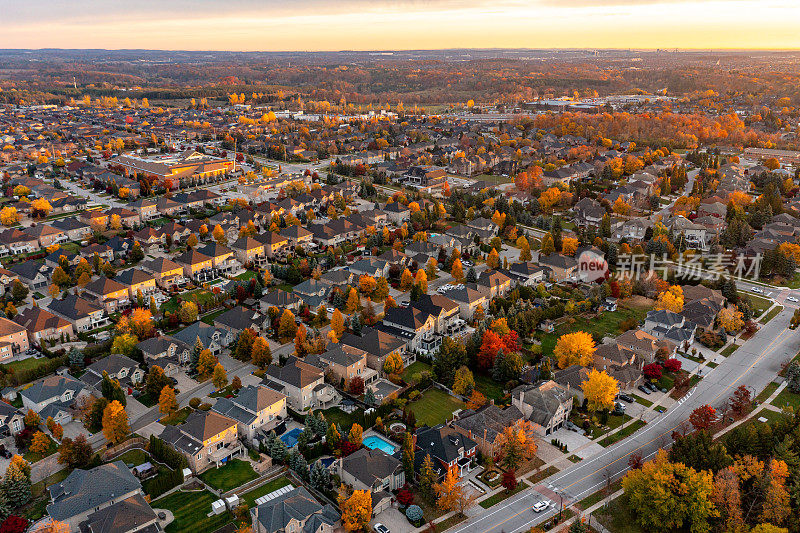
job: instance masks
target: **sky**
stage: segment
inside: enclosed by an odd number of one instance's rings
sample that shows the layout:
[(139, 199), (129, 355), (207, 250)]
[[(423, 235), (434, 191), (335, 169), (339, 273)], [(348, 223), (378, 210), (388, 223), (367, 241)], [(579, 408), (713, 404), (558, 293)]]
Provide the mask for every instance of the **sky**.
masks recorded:
[(0, 0), (0, 48), (75, 48), (268, 51), (381, 50), (461, 48), (671, 48), (800, 49), (800, 0), (373, 0), (105, 0)]

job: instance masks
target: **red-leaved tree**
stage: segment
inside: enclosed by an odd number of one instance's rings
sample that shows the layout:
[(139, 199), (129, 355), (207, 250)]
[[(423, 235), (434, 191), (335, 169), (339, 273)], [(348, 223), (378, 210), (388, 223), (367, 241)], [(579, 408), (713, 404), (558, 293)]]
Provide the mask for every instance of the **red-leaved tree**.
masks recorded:
[(695, 409), (691, 414), (689, 418), (689, 421), (696, 431), (709, 430), (717, 418), (716, 410), (708, 404), (706, 404)]
[(651, 363), (643, 367), (643, 373), (646, 378), (653, 380), (659, 380), (662, 376), (662, 367), (657, 363)]

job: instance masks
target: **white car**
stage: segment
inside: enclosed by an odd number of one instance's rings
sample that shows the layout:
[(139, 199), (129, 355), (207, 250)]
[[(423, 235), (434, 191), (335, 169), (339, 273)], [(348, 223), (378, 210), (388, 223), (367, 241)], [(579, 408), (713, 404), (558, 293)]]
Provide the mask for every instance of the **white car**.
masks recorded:
[(796, 302), (800, 301), (798, 298), (792, 296), (788, 296), (787, 299), (787, 301), (798, 303)]
[(542, 500), (544, 501), (540, 501), (533, 505), (533, 508), (534, 512), (539, 513), (545, 510), (549, 507), (549, 501), (547, 500)]
[(373, 527), (373, 531), (376, 533), (390, 533), (390, 531), (386, 526), (381, 523), (376, 523)]
[(755, 293), (763, 293), (763, 289), (762, 289), (758, 287), (752, 287), (750, 290)]

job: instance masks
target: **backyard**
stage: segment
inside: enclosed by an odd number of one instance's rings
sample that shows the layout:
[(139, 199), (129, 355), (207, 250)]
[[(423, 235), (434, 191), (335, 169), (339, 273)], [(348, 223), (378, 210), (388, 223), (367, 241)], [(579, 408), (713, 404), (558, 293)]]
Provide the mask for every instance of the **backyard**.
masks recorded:
[(255, 506), (255, 500), (278, 489), (291, 484), (287, 478), (281, 476), (262, 485), (240, 496), (242, 503), (247, 505), (250, 509)]
[(226, 492), (242, 485), (257, 478), (258, 476), (253, 469), (249, 462), (238, 459), (231, 459), (222, 467), (210, 469), (199, 475), (199, 478), (208, 485), (223, 492)]
[(163, 508), (171, 511), (174, 515), (174, 521), (166, 527), (165, 532), (170, 533), (176, 533), (186, 531), (192, 531), (192, 533), (213, 533), (233, 520), (229, 511), (218, 515), (207, 516), (211, 509), (211, 503), (219, 498), (207, 490), (189, 492), (179, 491), (151, 502), (151, 506), (155, 509)]
[(409, 403), (409, 408), (414, 414), (418, 425), (425, 424), (429, 426), (434, 426), (443, 422), (451, 416), (453, 412), (464, 407), (464, 403), (451, 396), (445, 392), (435, 388), (431, 388), (425, 392), (419, 400)]
[(598, 341), (607, 336), (616, 336), (624, 332), (620, 325), (625, 322), (642, 321), (646, 315), (648, 307), (633, 305), (626, 302), (619, 305), (617, 311), (603, 313), (597, 316), (589, 317), (580, 316), (575, 318), (573, 322), (566, 322), (561, 324), (556, 328), (554, 333), (544, 334), (542, 338), (542, 349), (544, 354), (552, 353), (558, 338), (567, 333), (578, 331), (584, 331), (591, 334)]
[(412, 378), (415, 373), (426, 371), (431, 371), (431, 365), (427, 363), (420, 361), (416, 361), (407, 367), (402, 374), (402, 378), (406, 383), (410, 383)]

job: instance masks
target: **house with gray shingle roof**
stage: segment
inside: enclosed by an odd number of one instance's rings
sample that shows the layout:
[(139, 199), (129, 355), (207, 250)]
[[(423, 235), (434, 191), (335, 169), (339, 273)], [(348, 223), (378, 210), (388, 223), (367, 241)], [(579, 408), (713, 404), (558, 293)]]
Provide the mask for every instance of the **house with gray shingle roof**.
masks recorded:
[(236, 420), (215, 411), (193, 411), (188, 417), (185, 422), (177, 426), (167, 424), (159, 437), (185, 455), (187, 459), (191, 470), (195, 473), (199, 473), (211, 467), (219, 467), (231, 458), (244, 454), (245, 450), (238, 439), (238, 424)]
[(533, 423), (534, 430), (541, 436), (549, 435), (564, 426), (570, 415), (573, 403), (573, 396), (554, 381), (546, 381), (532, 385), (521, 385), (512, 390), (512, 405), (521, 411), (525, 419)]
[(56, 422), (64, 424), (72, 420), (70, 407), (74, 404), (77, 398), (87, 396), (91, 393), (84, 383), (67, 376), (52, 375), (46, 377), (24, 390), (20, 391), (24, 409), (30, 409), (40, 414), (43, 419), (51, 415)]
[(298, 487), (291, 491), (271, 499), (250, 510), (254, 533), (292, 533), (296, 532), (321, 533), (332, 533), (340, 519), (340, 515), (330, 504), (320, 505), (304, 487)]
[[(70, 527), (70, 531), (78, 531), (80, 524), (99, 512), (131, 497), (142, 494), (142, 485), (121, 460), (88, 470), (76, 469), (63, 481), (48, 487), (52, 502), (46, 508), (51, 519), (66, 523)], [(96, 520), (103, 516), (95, 516)]]
[(212, 408), (212, 410), (237, 421), (239, 434), (252, 443), (259, 429), (265, 433), (275, 428), (287, 416), (286, 395), (262, 385), (254, 386), (250, 385), (241, 389), (235, 397), (228, 398), (224, 397), (219, 398)]
[(356, 490), (368, 490), (372, 492), (399, 490), (405, 483), (405, 476), (401, 461), (379, 449), (362, 448), (348, 456), (338, 460), (338, 470), (342, 481)]

